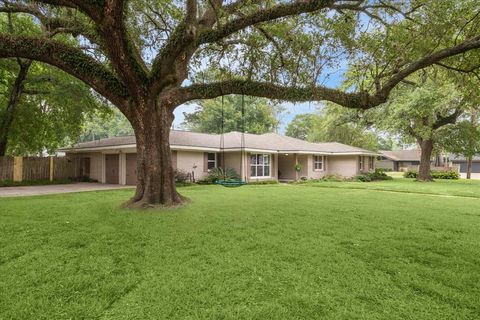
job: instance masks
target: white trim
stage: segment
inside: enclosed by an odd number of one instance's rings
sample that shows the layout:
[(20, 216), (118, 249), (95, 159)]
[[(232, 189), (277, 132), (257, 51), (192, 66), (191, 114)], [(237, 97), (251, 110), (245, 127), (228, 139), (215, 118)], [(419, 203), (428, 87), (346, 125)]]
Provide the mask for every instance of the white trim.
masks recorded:
[(106, 182), (106, 163), (105, 161), (106, 157), (104, 153), (102, 153), (102, 163), (101, 168), (102, 166), (101, 173), (101, 183), (105, 184)]
[[(250, 179), (259, 179), (264, 178), (262, 179), (272, 178), (272, 156), (271, 154), (261, 153), (253, 153), (248, 156), (249, 161), (248, 165), (249, 175)], [(257, 159), (259, 155), (264, 156), (268, 156), (268, 166), (266, 166), (264, 160), (261, 165), (257, 164), (253, 164), (253, 166), (257, 168), (256, 171), (258, 170), (258, 167), (262, 167), (262, 171), (264, 172), (265, 167), (269, 167), (269, 175), (264, 175), (260, 176), (256, 175), (252, 177), (251, 172), (252, 165), (251, 158), (253, 155), (257, 156)]]
[(126, 153), (120, 153), (119, 156), (119, 184), (122, 185), (126, 185)]
[[(325, 171), (325, 156), (321, 155), (313, 155), (313, 166), (314, 172), (321, 172)], [(315, 168), (316, 163), (321, 163), (321, 169), (319, 169)], [(315, 157), (320, 157), (321, 159), (321, 161), (316, 161)]]

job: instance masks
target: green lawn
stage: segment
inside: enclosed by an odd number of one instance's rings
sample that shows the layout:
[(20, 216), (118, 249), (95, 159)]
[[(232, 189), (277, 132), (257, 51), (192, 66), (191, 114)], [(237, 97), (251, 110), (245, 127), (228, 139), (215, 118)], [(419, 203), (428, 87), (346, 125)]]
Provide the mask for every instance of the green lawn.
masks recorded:
[[(400, 192), (354, 189), (358, 184), (334, 183), (307, 185), (281, 185), (249, 186), (233, 189), (211, 186), (184, 187), (179, 190), (193, 201), (182, 209), (140, 212), (119, 209), (119, 204), (131, 195), (132, 189), (24, 198), (0, 198), (0, 319), (479, 319), (480, 312), (480, 200), (469, 196), (480, 192), (480, 182), (436, 182), (428, 185), (407, 180), (396, 180), (362, 186), (393, 189)], [(465, 197), (444, 197), (435, 194), (469, 195)], [(434, 194), (414, 194), (415, 190)]]
[(436, 180), (433, 182), (418, 182), (413, 179), (396, 178), (392, 180), (380, 181), (367, 183), (361, 182), (335, 182), (331, 181), (307, 182), (300, 186), (333, 188), (352, 189), (359, 189), (396, 192), (427, 194), (449, 196), (480, 198), (480, 181), (476, 180), (467, 180), (463, 179), (457, 180)]

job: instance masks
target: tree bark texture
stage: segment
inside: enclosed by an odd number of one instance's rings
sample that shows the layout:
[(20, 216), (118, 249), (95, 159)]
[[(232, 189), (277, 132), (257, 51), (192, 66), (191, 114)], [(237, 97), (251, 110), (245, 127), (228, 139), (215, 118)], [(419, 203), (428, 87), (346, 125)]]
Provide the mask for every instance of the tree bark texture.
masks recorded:
[(182, 203), (185, 199), (176, 190), (174, 172), (171, 156), (169, 137), (170, 135), (170, 129), (174, 119), (173, 111), (165, 107), (158, 106), (156, 101), (136, 108), (133, 110), (144, 110), (144, 108), (150, 108), (153, 110), (146, 116), (136, 112), (136, 116), (130, 119), (135, 130), (137, 150), (137, 185), (135, 195), (127, 204), (127, 206), (136, 207), (147, 207), (151, 205), (159, 204), (165, 206), (174, 206)]
[(420, 165), (418, 174), (417, 179), (419, 181), (432, 181), (431, 172), (430, 173), (431, 158), (433, 150), (433, 140), (431, 139), (423, 139), (419, 142), (421, 149), (421, 154)]
[(26, 61), (19, 61), (19, 70), (16, 78), (12, 88), (10, 92), (9, 98), (6, 109), (0, 121), (0, 156), (5, 156), (7, 149), (9, 137), (10, 130), (15, 117), (15, 113), (21, 97), (24, 88), (24, 84), (30, 67), (32, 62), (30, 59)]

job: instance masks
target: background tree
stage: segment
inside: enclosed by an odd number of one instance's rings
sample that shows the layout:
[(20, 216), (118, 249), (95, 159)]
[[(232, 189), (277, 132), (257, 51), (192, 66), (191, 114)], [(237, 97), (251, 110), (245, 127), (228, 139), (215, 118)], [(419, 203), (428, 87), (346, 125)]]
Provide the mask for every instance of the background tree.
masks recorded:
[[(53, 67), (26, 59), (16, 59), (0, 60), (0, 156), (11, 155), (39, 154), (45, 151), (52, 153), (59, 147), (77, 140), (81, 132), (82, 123), (85, 118), (96, 110), (100, 113), (104, 111), (102, 102), (88, 86), (76, 79)], [(25, 17), (6, 17), (0, 16), (0, 30), (16, 30), (20, 33), (27, 32), (34, 32), (38, 27)]]
[(370, 150), (387, 149), (391, 149), (391, 143), (387, 138), (383, 138), (373, 131), (363, 122), (356, 119), (357, 112), (346, 110), (344, 108), (336, 106), (332, 104), (327, 104), (325, 108), (321, 109), (317, 114), (304, 114), (296, 116), (288, 125), (286, 129), (286, 135), (312, 142), (338, 142)]
[[(245, 131), (249, 133), (261, 134), (278, 130), (279, 121), (276, 117), (275, 111), (278, 107), (271, 103), (266, 99), (248, 97), (244, 97), (245, 115), (242, 120), (242, 97), (237, 95), (224, 96), (223, 108), (224, 132), (237, 131), (241, 131), (242, 127), (242, 121), (245, 120)], [(183, 126), (187, 129), (192, 131), (208, 133), (221, 133), (222, 127), (222, 99), (214, 99), (210, 100), (202, 100), (194, 112), (190, 113), (184, 113), (185, 120)]]
[(307, 114), (302, 114), (296, 115), (288, 125), (287, 125), (285, 134), (291, 137), (304, 140), (311, 141), (313, 140), (313, 132), (315, 128), (316, 128), (320, 121), (318, 114), (309, 113), (305, 113)]
[(82, 125), (82, 133), (79, 140), (80, 142), (91, 141), (110, 137), (132, 135), (134, 134), (132, 126), (126, 118), (117, 108), (110, 106), (110, 107), (99, 110), (92, 114), (88, 115)]
[(467, 107), (466, 101), (456, 86), (441, 77), (435, 79), (425, 78), (423, 84), (418, 85), (406, 84), (399, 86), (392, 96), (390, 101), (378, 109), (369, 111), (365, 118), (370, 120), (377, 128), (400, 136), (404, 142), (416, 142), (421, 150), (421, 156), (418, 181), (431, 181), (430, 165), (434, 148), (441, 149), (441, 135), (445, 132), (444, 128), (454, 124)]
[(471, 179), (472, 165), (473, 156), (480, 154), (480, 130), (478, 124), (477, 111), (473, 109), (470, 112), (470, 120), (464, 120), (457, 123), (456, 125), (445, 128), (441, 135), (442, 139), (441, 144), (444, 150), (451, 153), (465, 157), (467, 161), (466, 179)]
[[(138, 185), (131, 203), (136, 205), (161, 204), (171, 205), (181, 203), (183, 198), (176, 192), (170, 155), (169, 134), (175, 108), (186, 102), (232, 94), (241, 94), (290, 101), (331, 101), (349, 108), (369, 109), (384, 103), (395, 86), (417, 71), (438, 63), (463, 69), (471, 68), (480, 44), (478, 7), (475, 0), (453, 1), (424, 0), (420, 5), (415, 2), (345, 0), (267, 1), (236, 1), (225, 3), (221, 0), (207, 1), (188, 0), (184, 2), (139, 0), (135, 1), (114, 0), (98, 1), (64, 0), (0, 1), (0, 11), (33, 16), (45, 26), (44, 33), (53, 35), (53, 39), (40, 35), (0, 34), (0, 58), (19, 57), (49, 63), (82, 80), (120, 109), (133, 126), (136, 138)], [(329, 71), (346, 62), (371, 66), (363, 69), (375, 85), (370, 87), (353, 87), (346, 90), (335, 89), (320, 85), (327, 79)], [(206, 66), (218, 70), (216, 80), (204, 82), (197, 76)], [(81, 44), (72, 42), (65, 34), (82, 39)]]

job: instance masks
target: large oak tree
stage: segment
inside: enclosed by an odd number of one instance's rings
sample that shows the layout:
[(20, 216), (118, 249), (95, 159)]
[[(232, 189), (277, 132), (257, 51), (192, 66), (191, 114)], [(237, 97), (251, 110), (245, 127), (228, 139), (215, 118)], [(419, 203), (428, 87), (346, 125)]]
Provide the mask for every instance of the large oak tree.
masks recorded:
[[(470, 63), (480, 45), (479, 18), (477, 1), (430, 0), (401, 2), (392, 0), (303, 0), (299, 1), (221, 0), (150, 1), (146, 0), (53, 0), (15, 1), (2, 1), (2, 11), (34, 16), (46, 26), (45, 35), (0, 34), (0, 58), (21, 57), (51, 64), (80, 79), (113, 103), (131, 122), (137, 139), (138, 183), (136, 193), (131, 201), (133, 205), (154, 204), (174, 205), (184, 201), (175, 189), (169, 143), (169, 134), (175, 108), (188, 101), (213, 98), (224, 95), (240, 94), (292, 101), (317, 101), (326, 100), (351, 108), (368, 109), (384, 103), (395, 86), (414, 72), (438, 63), (459, 68), (472, 67)], [(367, 87), (358, 86), (341, 90), (323, 85), (328, 75), (347, 60), (375, 66), (367, 69), (374, 85)], [(81, 40), (78, 46), (50, 35), (59, 30)], [(216, 78), (206, 81), (201, 73), (216, 70)]]

